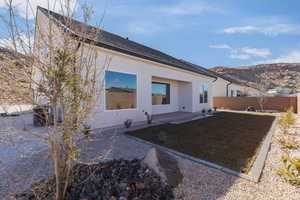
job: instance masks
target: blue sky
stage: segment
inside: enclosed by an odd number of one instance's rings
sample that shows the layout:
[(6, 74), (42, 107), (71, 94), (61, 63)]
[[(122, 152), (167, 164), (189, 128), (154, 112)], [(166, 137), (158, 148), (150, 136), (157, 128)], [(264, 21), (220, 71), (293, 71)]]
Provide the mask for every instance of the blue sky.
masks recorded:
[(111, 71), (107, 71), (105, 74), (105, 78), (106, 88), (110, 88), (114, 87), (119, 88), (125, 88), (136, 89), (136, 75), (129, 74), (116, 72)]
[[(215, 66), (236, 66), (260, 63), (283, 62), (300, 62), (300, 0), (253, 0), (249, 1), (241, 0), (151, 0), (86, 0), (87, 3), (92, 4), (95, 14), (93, 20), (89, 23), (94, 24), (98, 23), (104, 14), (102, 27), (106, 30), (162, 51), (178, 58), (181, 58), (202, 66), (209, 68)], [(35, 0), (35, 4), (43, 4), (44, 0)]]

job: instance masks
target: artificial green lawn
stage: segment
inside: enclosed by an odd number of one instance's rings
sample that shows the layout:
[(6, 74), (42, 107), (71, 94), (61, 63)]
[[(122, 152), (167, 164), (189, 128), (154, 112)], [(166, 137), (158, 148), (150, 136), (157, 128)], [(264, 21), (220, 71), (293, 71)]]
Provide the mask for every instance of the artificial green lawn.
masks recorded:
[(128, 134), (168, 148), (196, 157), (204, 160), (209, 161), (234, 170), (247, 173), (250, 170), (259, 150), (261, 145), (273, 122), (276, 117), (269, 115), (260, 115), (244, 113), (225, 112), (215, 113), (214, 116), (177, 125), (171, 124), (167, 124), (151, 127), (126, 133)]

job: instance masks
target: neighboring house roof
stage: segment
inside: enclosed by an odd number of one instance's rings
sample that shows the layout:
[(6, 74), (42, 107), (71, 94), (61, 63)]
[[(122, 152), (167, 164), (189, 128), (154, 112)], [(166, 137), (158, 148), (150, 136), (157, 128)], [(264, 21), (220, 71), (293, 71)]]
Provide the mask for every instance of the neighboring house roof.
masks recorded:
[[(236, 84), (242, 86), (251, 87), (249, 86), (245, 83), (240, 82), (233, 79), (224, 75), (218, 73), (214, 71), (207, 69), (204, 68), (203, 70), (206, 70), (206, 72), (218, 78), (220, 78), (233, 84)], [(187, 63), (196, 67), (201, 67), (197, 65), (196, 65), (184, 60), (180, 60), (183, 62)]]
[[(196, 73), (213, 78), (218, 78), (210, 72), (205, 68), (187, 63), (181, 60), (154, 49), (122, 37), (97, 28), (92, 26), (62, 15), (41, 7), (37, 8), (44, 14), (49, 17), (50, 16), (54, 18), (58, 22), (66, 28), (68, 28), (73, 36), (78, 37), (82, 39), (83, 37), (86, 42), (90, 42), (98, 46), (123, 53), (129, 55), (137, 57), (167, 65), (177, 68)], [(71, 25), (73, 27), (66, 27), (67, 25)]]
[(233, 84), (240, 85), (240, 86), (252, 88), (258, 90), (258, 89), (251, 86), (246, 83), (238, 81), (222, 74), (220, 74), (214, 71), (210, 70), (214, 75), (227, 81)]

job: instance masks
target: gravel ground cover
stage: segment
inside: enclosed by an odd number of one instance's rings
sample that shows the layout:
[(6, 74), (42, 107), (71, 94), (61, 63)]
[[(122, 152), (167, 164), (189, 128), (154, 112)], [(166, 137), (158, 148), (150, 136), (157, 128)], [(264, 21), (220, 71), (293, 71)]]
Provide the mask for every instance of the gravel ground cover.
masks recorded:
[[(280, 160), (281, 152), (279, 144), (273, 140), (265, 165), (260, 182), (255, 183), (227, 174), (215, 169), (175, 156), (177, 160), (181, 171), (184, 177), (182, 183), (176, 188), (174, 192), (176, 199), (191, 200), (247, 200), (300, 200), (300, 189), (283, 181), (276, 173), (281, 166)], [(0, 199), (7, 200), (14, 199), (13, 194), (17, 191), (26, 189), (29, 185), (50, 175), (49, 171), (51, 167), (47, 150), (41, 149), (39, 152), (28, 157), (19, 157), (15, 159), (14, 163), (0, 170)], [(88, 161), (93, 161), (117, 159), (126, 159), (143, 158), (151, 146), (141, 142), (132, 139), (123, 134), (117, 133), (103, 133), (98, 131), (87, 140), (82, 141), (82, 156)], [(9, 160), (2, 160), (3, 164)], [(300, 117), (297, 119), (300, 124)], [(300, 133), (300, 126), (297, 132)]]
[[(146, 166), (139, 160), (135, 159), (130, 161), (126, 160), (113, 160), (106, 162), (101, 162), (97, 164), (91, 165), (78, 164), (73, 169), (73, 174), (74, 180), (67, 189), (65, 200), (80, 200), (84, 199), (89, 200), (117, 200), (121, 199), (146, 200), (151, 199), (172, 200), (174, 197), (171, 187), (163, 183), (160, 178), (156, 173)], [(32, 185), (30, 189), (22, 194), (18, 195), (17, 199), (28, 200), (53, 200), (55, 196), (55, 179), (43, 180), (42, 181)]]
[[(252, 182), (223, 173), (215, 169), (209, 168), (205, 166), (197, 164), (193, 162), (179, 158), (179, 164), (184, 176), (183, 182), (176, 190), (176, 195), (177, 199), (192, 200), (246, 200), (300, 200), (300, 189), (287, 183), (275, 173), (282, 167), (280, 160), (282, 154), (279, 143), (273, 139), (270, 150), (267, 157), (262, 175), (259, 183)], [(279, 134), (279, 130), (277, 130), (273, 137)], [(300, 128), (299, 126), (298, 134), (300, 134)], [(300, 123), (300, 116), (297, 121)]]

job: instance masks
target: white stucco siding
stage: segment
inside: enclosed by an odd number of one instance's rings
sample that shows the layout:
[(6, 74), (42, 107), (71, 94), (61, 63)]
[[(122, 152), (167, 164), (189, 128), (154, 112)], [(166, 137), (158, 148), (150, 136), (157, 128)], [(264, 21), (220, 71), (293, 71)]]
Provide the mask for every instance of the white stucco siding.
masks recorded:
[(234, 94), (233, 96), (237, 96), (237, 91), (240, 91), (245, 94), (249, 96), (259, 96), (261, 94), (260, 91), (254, 88), (249, 87), (235, 84), (231, 84), (230, 86), (229, 84), (229, 96), (231, 96), (231, 90), (232, 90)]
[[(111, 60), (110, 64), (105, 70), (132, 74), (136, 74), (137, 78), (137, 107), (132, 109), (116, 110), (105, 110), (105, 94), (104, 89), (100, 96), (97, 105), (94, 110), (92, 120), (92, 126), (97, 128), (122, 124), (126, 119), (131, 119), (135, 122), (147, 120), (146, 119), (144, 112), (147, 112), (151, 114), (156, 114), (180, 111), (196, 112), (200, 111), (204, 108), (206, 109), (211, 108), (212, 104), (212, 90), (211, 92), (213, 78), (206, 77), (202, 75), (190, 72), (178, 70), (171, 67), (159, 65), (161, 64), (145, 61), (140, 59), (104, 49), (98, 47), (99, 55), (97, 62), (99, 66), (103, 68), (106, 59), (110, 56)], [(170, 104), (166, 105), (152, 105), (152, 81), (166, 82), (170, 84)], [(204, 104), (199, 104), (199, 90), (202, 83), (207, 84), (209, 92), (208, 103)]]
[[(213, 105), (212, 82), (208, 83), (207, 81), (203, 80), (196, 79), (193, 83), (193, 110), (197, 111), (198, 112), (202, 111), (204, 108), (207, 112), (208, 109), (212, 108)], [(200, 103), (200, 88), (204, 85), (206, 85), (208, 90), (208, 102), (206, 103)]]
[(180, 111), (189, 112), (193, 112), (193, 84), (190, 82), (180, 82), (179, 85), (178, 90), (179, 88), (179, 95), (178, 97), (179, 101), (178, 110)]
[(227, 86), (230, 82), (227, 81), (223, 79), (219, 78), (214, 82), (213, 82), (212, 86), (212, 90), (213, 96), (218, 97), (218, 96), (222, 97), (223, 96), (227, 96)]
[(251, 96), (260, 96), (262, 93), (258, 90), (254, 88), (249, 87), (247, 89), (250, 97)]
[(234, 84), (230, 84), (228, 87), (228, 96), (231, 96), (236, 97), (237, 95), (237, 91), (240, 90), (238, 91), (243, 91), (243, 88), (241, 86)]
[[(212, 83), (215, 79), (196, 73), (183, 70), (173, 67), (127, 55), (117, 52), (98, 47), (94, 47), (99, 54), (96, 62), (99, 67), (100, 71), (98, 78), (99, 85), (103, 88), (97, 100), (96, 104), (91, 115), (90, 125), (91, 124), (93, 128), (100, 128), (123, 124), (125, 120), (130, 119), (134, 122), (142, 121), (146, 120), (145, 112), (152, 114), (156, 114), (180, 111), (195, 112), (200, 112), (203, 108), (207, 109), (212, 107)], [(136, 108), (116, 110), (106, 110), (104, 82), (105, 72), (106, 70), (136, 75), (137, 87), (137, 97)], [(170, 104), (166, 105), (152, 105), (152, 81), (156, 79), (160, 79), (160, 81), (167, 81), (170, 85)], [(38, 26), (41, 26), (41, 32), (48, 33), (48, 19), (40, 12), (38, 12), (37, 19)], [(208, 90), (208, 103), (200, 104), (199, 99), (199, 91), (202, 84), (207, 84)], [(36, 50), (41, 56), (45, 56), (43, 53), (43, 47), (39, 33), (37, 31), (35, 40), (39, 42), (36, 46)], [(56, 26), (53, 32), (56, 32), (57, 42), (57, 46), (61, 45), (59, 41), (61, 40), (62, 34)], [(112, 59), (108, 67), (105, 66), (107, 60)], [(87, 44), (81, 46), (81, 48), (85, 48)]]

